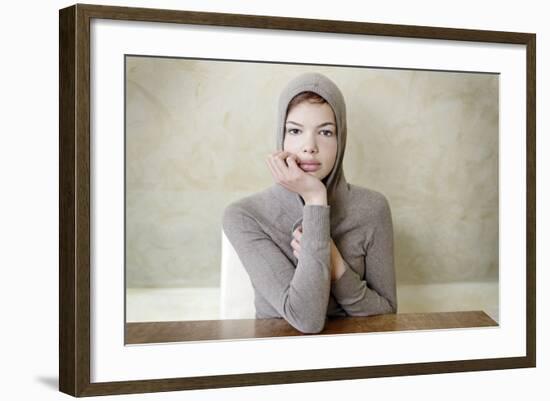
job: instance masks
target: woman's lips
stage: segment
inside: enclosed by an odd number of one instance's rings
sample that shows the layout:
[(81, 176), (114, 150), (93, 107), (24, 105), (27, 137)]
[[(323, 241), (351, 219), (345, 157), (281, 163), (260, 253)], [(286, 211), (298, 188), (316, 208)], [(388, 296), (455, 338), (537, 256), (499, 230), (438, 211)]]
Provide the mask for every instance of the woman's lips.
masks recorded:
[(302, 163), (301, 162), (300, 167), (303, 171), (309, 172), (313, 172), (318, 170), (322, 166), (318, 163)]

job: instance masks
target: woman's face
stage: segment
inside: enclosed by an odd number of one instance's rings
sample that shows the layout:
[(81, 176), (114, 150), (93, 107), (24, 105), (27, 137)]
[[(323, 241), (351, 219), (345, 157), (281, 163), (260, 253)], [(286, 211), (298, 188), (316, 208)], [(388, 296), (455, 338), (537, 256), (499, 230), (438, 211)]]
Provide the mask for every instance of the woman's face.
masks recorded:
[(312, 103), (308, 101), (303, 101), (292, 108), (288, 114), (285, 123), (285, 133), (283, 145), (283, 150), (297, 155), (300, 168), (309, 174), (313, 175), (321, 180), (329, 175), (335, 163), (337, 152), (336, 121), (332, 108), (328, 103)]

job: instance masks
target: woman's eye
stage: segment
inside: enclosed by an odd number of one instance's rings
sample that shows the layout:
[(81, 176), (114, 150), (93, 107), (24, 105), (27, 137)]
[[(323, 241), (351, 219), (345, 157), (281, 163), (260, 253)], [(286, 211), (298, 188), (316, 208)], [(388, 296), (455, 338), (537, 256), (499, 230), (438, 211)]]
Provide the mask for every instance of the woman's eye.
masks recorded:
[(297, 134), (299, 130), (294, 128), (295, 129), (290, 128), (292, 129), (288, 129), (287, 132), (288, 133), (293, 135)]
[(332, 135), (332, 131), (328, 130), (323, 130), (322, 129), (321, 134), (325, 136), (330, 136)]

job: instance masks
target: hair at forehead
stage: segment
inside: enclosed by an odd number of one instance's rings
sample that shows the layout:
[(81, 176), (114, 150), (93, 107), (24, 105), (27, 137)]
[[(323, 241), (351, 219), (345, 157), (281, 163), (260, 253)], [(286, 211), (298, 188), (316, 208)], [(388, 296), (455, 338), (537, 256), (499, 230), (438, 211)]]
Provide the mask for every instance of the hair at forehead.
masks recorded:
[(318, 104), (328, 103), (323, 97), (318, 94), (314, 92), (309, 91), (305, 91), (298, 94), (292, 98), (288, 105), (287, 110), (287, 116), (291, 109), (301, 103), (307, 101), (311, 103)]

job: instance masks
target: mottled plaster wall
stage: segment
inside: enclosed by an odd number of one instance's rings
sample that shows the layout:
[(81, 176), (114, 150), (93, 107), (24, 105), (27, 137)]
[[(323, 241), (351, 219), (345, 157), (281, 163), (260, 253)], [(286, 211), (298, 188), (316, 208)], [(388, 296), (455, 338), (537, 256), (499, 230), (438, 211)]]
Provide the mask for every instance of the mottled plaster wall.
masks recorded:
[(460, 281), (496, 281), (498, 275), (498, 75), (357, 68), (325, 67), (133, 57), (128, 57), (126, 73), (126, 188), (127, 282), (129, 287), (214, 286), (219, 284), (221, 229), (220, 221), (224, 207), (232, 201), (272, 185), (272, 179), (264, 159), (275, 147), (275, 119), (278, 94), (287, 82), (299, 73), (314, 70), (325, 74), (336, 82), (344, 94), (348, 110), (348, 139), (344, 169), (349, 182), (385, 193), (391, 205), (394, 225), (397, 278), (400, 285)]

